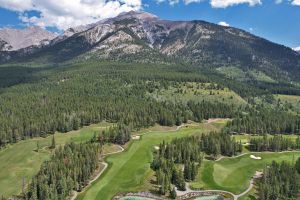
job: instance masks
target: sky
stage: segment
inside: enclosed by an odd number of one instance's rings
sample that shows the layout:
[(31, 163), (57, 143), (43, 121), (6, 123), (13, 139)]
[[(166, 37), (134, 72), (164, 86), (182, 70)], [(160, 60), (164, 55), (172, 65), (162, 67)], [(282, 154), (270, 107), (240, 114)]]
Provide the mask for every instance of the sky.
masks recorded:
[(71, 27), (93, 23), (102, 19), (116, 16), (121, 13), (133, 10), (138, 11), (144, 11), (152, 13), (163, 19), (174, 20), (203, 20), (218, 24), (225, 26), (230, 26), (243, 29), (268, 40), (291, 47), (300, 47), (300, 0), (58, 0), (0, 0), (0, 28), (22, 28), (33, 25), (43, 27), (51, 31), (58, 32), (62, 32)]

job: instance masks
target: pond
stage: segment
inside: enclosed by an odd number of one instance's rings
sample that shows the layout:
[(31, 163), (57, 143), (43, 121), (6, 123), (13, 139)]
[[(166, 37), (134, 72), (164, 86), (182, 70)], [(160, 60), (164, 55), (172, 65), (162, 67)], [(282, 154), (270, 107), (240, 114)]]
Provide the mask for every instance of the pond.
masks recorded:
[(154, 200), (154, 199), (143, 197), (128, 196), (120, 198), (120, 200)]
[(196, 200), (223, 200), (225, 199), (221, 196), (217, 195), (213, 196), (208, 196), (198, 197), (194, 199)]

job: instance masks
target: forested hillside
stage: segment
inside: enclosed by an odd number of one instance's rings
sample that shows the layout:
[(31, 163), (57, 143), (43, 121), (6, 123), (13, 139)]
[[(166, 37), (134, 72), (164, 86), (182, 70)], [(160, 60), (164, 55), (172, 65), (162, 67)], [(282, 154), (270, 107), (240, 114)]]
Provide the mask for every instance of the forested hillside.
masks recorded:
[[(218, 117), (227, 118), (237, 118), (229, 124), (227, 130), (232, 133), (284, 133), (297, 134), (299, 130), (299, 116), (295, 113), (291, 113), (280, 107), (270, 107), (274, 88), (270, 86), (266, 89), (262, 89), (261, 85), (251, 84), (247, 85), (233, 80), (229, 80), (208, 70), (199, 70), (199, 68), (185, 65), (159, 64), (124, 64), (108, 62), (88, 62), (86, 63), (68, 64), (44, 67), (38, 67), (32, 68), (12, 65), (0, 67), (1, 73), (0, 105), (0, 146), (24, 139), (51, 134), (56, 131), (65, 132), (78, 129), (83, 126), (99, 122), (104, 120), (122, 123), (134, 129), (151, 126), (157, 123), (168, 126), (181, 124), (188, 120), (199, 121), (205, 119)], [(285, 92), (297, 93), (295, 87), (288, 87)], [(257, 97), (262, 100), (263, 104), (256, 102)], [(170, 94), (174, 87), (178, 89)], [(235, 100), (239, 98), (240, 104)]]
[[(170, 101), (159, 101), (148, 95), (157, 87), (161, 88), (167, 87), (177, 81), (184, 82), (196, 81), (201, 82), (206, 82), (210, 80), (199, 73), (194, 73), (181, 67), (132, 64), (104, 63), (89, 63), (70, 66), (65, 66), (49, 69), (32, 70), (28, 78), (26, 73), (19, 75), (25, 78), (20, 80), (21, 84), (16, 84), (13, 80), (1, 79), (2, 86), (0, 98), (0, 121), (0, 142), (1, 146), (24, 139), (39, 136), (43, 136), (54, 133), (55, 131), (66, 132), (79, 129), (80, 127), (105, 120), (122, 123), (132, 128), (148, 127), (157, 123), (164, 125), (178, 125), (189, 120), (199, 121), (214, 117), (234, 117), (238, 106), (233, 103), (203, 101), (197, 102), (192, 101), (175, 103)], [(9, 87), (10, 83), (15, 85)], [(152, 84), (155, 82), (160, 84)]]

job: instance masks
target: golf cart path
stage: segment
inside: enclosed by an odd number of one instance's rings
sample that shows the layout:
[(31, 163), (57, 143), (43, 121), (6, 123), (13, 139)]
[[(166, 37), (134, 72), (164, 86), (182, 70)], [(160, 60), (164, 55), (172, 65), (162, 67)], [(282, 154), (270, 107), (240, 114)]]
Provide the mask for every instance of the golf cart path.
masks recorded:
[[(103, 165), (104, 165), (103, 169), (91, 180), (89, 182), (84, 188), (81, 192), (74, 191), (72, 197), (71, 195), (70, 200), (75, 200), (79, 194), (83, 192), (94, 182), (102, 175), (107, 168), (108, 167), (108, 163), (107, 163), (103, 161), (104, 162), (99, 162)], [(120, 149), (114, 152), (103, 154), (100, 156), (103, 158), (108, 155), (111, 155), (120, 153), (124, 151), (125, 150), (122, 146), (118, 145), (117, 145), (119, 148)]]

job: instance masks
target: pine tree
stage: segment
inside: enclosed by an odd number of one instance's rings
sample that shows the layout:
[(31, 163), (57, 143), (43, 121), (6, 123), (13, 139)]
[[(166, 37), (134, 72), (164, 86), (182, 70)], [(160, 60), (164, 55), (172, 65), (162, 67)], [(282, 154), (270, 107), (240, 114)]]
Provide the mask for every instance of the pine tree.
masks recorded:
[(40, 145), (38, 140), (36, 143), (36, 150), (38, 153), (40, 149)]
[(177, 195), (176, 192), (175, 187), (173, 187), (170, 193), (170, 198), (172, 199), (176, 199)]
[(300, 157), (299, 157), (296, 162), (295, 165), (296, 171), (297, 169), (298, 174), (300, 174)]
[(53, 149), (55, 149), (56, 145), (55, 136), (53, 135), (51, 144), (50, 148)]

